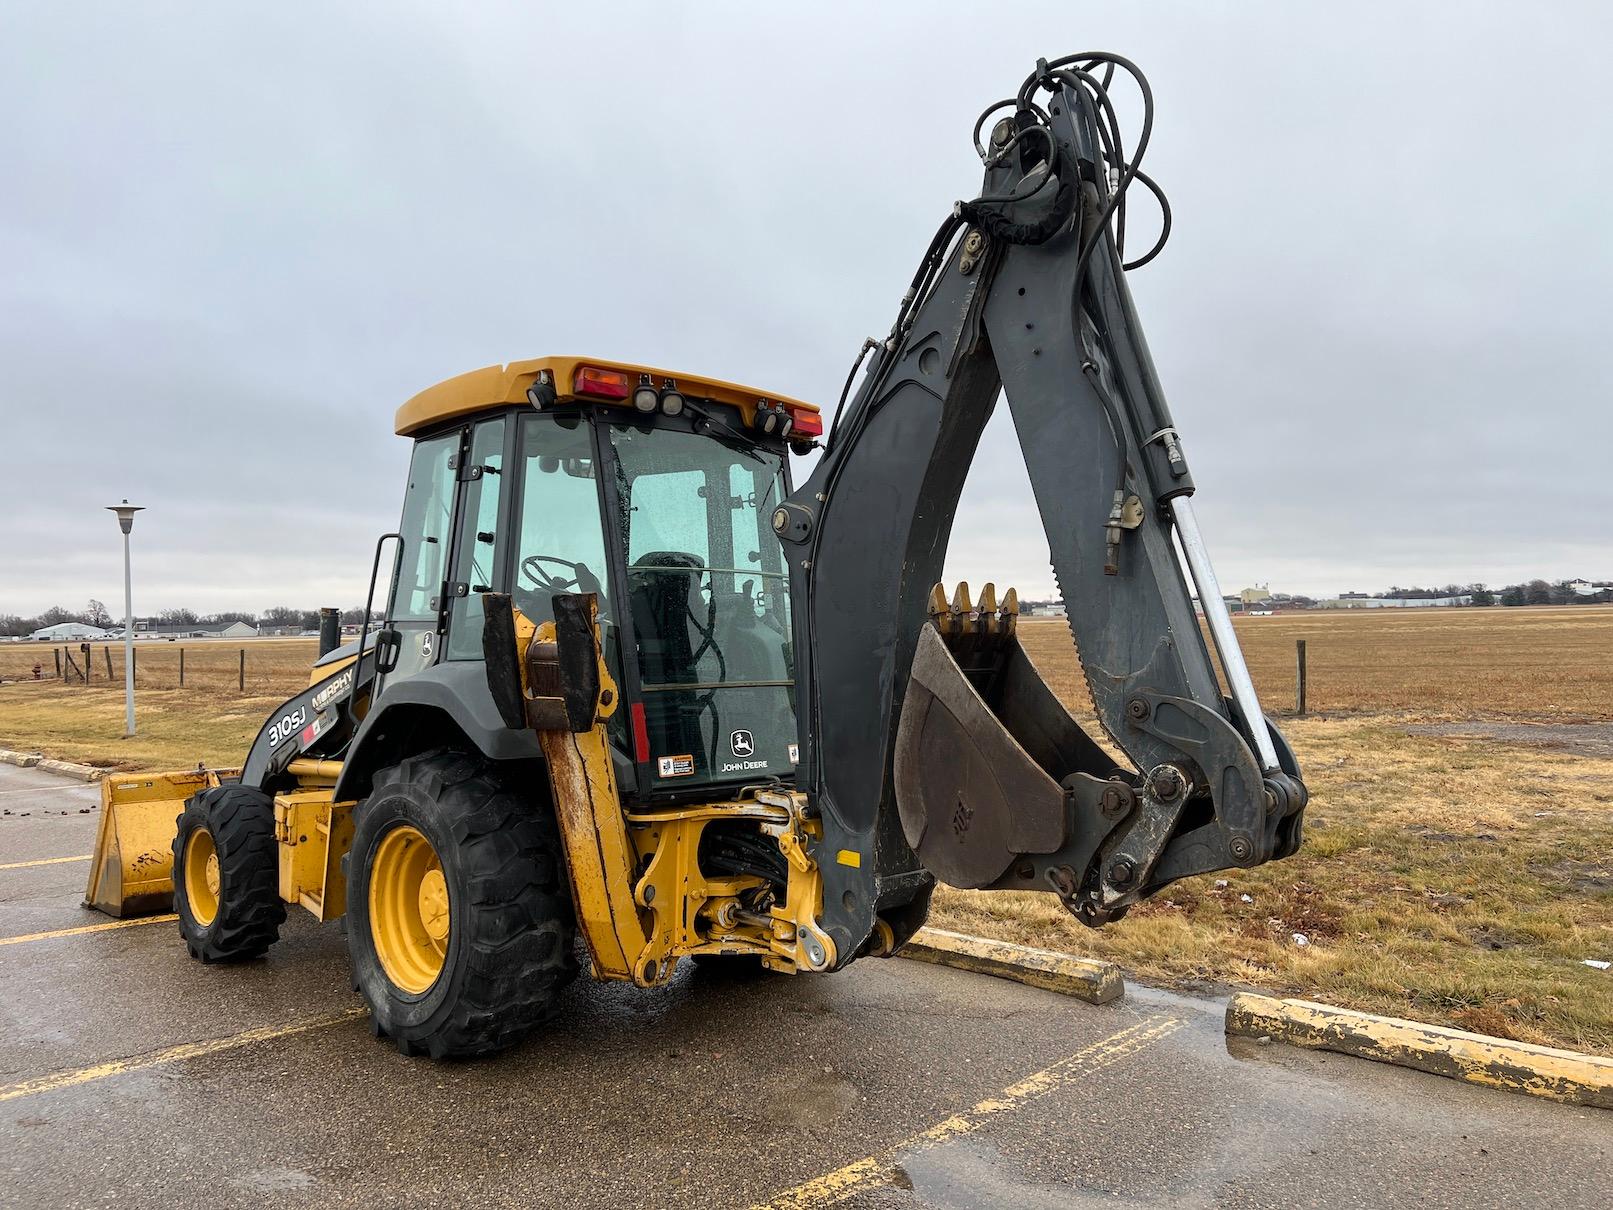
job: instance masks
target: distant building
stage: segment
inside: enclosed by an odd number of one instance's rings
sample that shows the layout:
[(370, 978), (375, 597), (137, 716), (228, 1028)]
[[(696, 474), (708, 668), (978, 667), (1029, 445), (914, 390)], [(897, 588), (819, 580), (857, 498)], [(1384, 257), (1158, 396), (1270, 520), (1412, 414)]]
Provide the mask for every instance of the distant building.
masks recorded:
[(28, 637), (32, 640), (53, 642), (74, 641), (97, 641), (121, 637), (121, 631), (110, 630), (77, 622), (66, 622), (34, 630)]
[(136, 637), (159, 638), (174, 640), (196, 638), (237, 638), (259, 637), (260, 629), (252, 624), (240, 621), (227, 624), (213, 623), (181, 623), (165, 622), (154, 618), (138, 619), (134, 620)]
[(136, 618), (134, 622), (135, 637), (152, 637), (170, 639), (208, 637), (208, 630), (199, 623), (180, 623), (166, 622), (152, 618)]
[(1316, 607), (1327, 609), (1367, 609), (1471, 606), (1474, 601), (1470, 593), (1456, 596), (1419, 598), (1387, 598), (1369, 597), (1358, 594), (1344, 594), (1340, 598), (1316, 601)]
[(1273, 599), (1273, 595), (1268, 584), (1264, 585), (1258, 584), (1252, 587), (1243, 589), (1238, 595), (1238, 599), (1245, 605), (1251, 605)]
[(1592, 582), (1581, 579), (1577, 579), (1566, 582), (1566, 587), (1572, 591), (1575, 595), (1585, 597), (1593, 597), (1613, 590), (1613, 581)]

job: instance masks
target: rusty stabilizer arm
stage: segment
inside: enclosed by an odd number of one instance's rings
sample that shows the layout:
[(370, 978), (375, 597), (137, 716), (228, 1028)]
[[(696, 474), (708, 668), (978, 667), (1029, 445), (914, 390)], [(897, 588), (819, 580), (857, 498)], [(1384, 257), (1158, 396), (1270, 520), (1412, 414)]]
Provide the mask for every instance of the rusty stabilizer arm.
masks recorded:
[[(824, 921), (842, 955), (854, 955), (883, 918), (901, 940), (923, 918), (933, 874), (954, 886), (1054, 890), (1083, 922), (1100, 924), (1179, 877), (1288, 856), (1297, 848), (1306, 793), (1291, 751), (1260, 710), (1189, 505), (1194, 483), (1125, 284), (1126, 265), (1122, 249), (1126, 192), (1136, 180), (1164, 199), (1137, 166), (1153, 119), (1147, 83), (1126, 59), (1095, 53), (1041, 62), (1015, 98), (987, 109), (975, 131), (986, 172), (981, 198), (957, 205), (930, 245), (887, 340), (864, 347), (871, 355), (861, 386), (837, 415), (825, 454), (809, 478), (773, 516), (790, 559), (802, 758), (797, 780), (823, 819)], [(964, 478), (1001, 388), (1008, 400), (1100, 727), (1127, 764), (1118, 762), (1074, 723), (1019, 649), (1011, 616), (994, 601), (932, 600)], [(1117, 68), (1140, 84), (1147, 113), (1136, 148), (1126, 149), (1106, 86)], [(1184, 559), (1228, 679), (1224, 695), (1192, 603)], [(979, 132), (999, 109), (985, 147)]]

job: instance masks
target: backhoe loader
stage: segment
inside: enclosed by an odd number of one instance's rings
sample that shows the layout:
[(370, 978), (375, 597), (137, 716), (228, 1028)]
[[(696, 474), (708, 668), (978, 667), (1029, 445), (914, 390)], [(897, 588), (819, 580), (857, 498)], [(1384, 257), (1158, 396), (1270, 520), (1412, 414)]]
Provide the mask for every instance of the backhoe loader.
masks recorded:
[[(1165, 198), (1139, 167), (1153, 119), (1146, 81), (1120, 56), (1092, 53), (1040, 62), (1015, 95), (982, 113), (974, 137), (985, 171), (982, 196), (954, 206), (926, 250), (887, 337), (865, 343), (827, 435), (817, 406), (710, 377), (590, 357), (545, 357), (472, 371), (421, 392), (397, 411), (396, 432), (414, 443), (400, 526), (379, 541), (368, 583), (379, 621), (319, 657), (307, 688), (272, 712), (238, 769), (109, 777), (86, 903), (117, 916), (173, 908), (190, 955), (207, 963), (257, 958), (275, 943), (289, 903), (345, 925), (354, 979), (380, 1037), (432, 1057), (486, 1053), (525, 1037), (549, 1015), (584, 953), (594, 978), (663, 986), (684, 957), (785, 973), (826, 972), (897, 951), (924, 921), (936, 880), (958, 887), (1046, 891), (1096, 927), (1179, 878), (1289, 856), (1299, 845), (1306, 794), (1292, 751), (1261, 711), (1192, 512), (1193, 477), (1138, 324), (1125, 275), (1159, 250), (1125, 261), (1126, 198), (1135, 182)], [(1019, 646), (1016, 594), (937, 587), (965, 473), (1000, 394), (1010, 408), (1103, 740), (1078, 727)], [(1116, 70), (1142, 86), (1142, 135), (1128, 153), (1109, 93)], [(793, 483), (787, 456), (822, 452), (803, 483)]]

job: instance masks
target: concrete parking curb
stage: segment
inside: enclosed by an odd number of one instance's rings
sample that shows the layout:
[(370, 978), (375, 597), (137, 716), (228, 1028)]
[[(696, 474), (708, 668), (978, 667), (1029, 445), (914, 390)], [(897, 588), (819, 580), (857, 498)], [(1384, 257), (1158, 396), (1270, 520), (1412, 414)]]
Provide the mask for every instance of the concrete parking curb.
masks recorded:
[(898, 952), (898, 956), (998, 977), (1065, 994), (1099, 1005), (1119, 999), (1125, 988), (1119, 968), (1110, 963), (932, 928), (922, 928)]
[(1454, 1029), (1342, 1009), (1303, 1000), (1271, 998), (1247, 993), (1233, 996), (1226, 1013), (1226, 1033), (1237, 1036), (1264, 1037), (1304, 1047), (1327, 1050), (1406, 1067), (1472, 1083), (1583, 1105), (1613, 1109), (1613, 1059), (1496, 1038)]
[(0, 762), (27, 768), (37, 768), (41, 771), (68, 777), (87, 782), (95, 782), (101, 780), (108, 770), (99, 767), (44, 758), (39, 754), (0, 749)]
[(41, 770), (87, 782), (99, 782), (108, 771), (103, 768), (58, 760), (44, 759), (36, 767)]

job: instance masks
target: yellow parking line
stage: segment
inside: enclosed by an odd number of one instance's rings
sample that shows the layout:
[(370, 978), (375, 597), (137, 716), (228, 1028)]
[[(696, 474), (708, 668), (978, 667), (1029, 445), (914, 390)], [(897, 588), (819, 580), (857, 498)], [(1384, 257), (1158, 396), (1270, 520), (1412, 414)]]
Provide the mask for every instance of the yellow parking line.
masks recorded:
[(91, 854), (33, 860), (0, 864), (0, 871), (7, 870), (84, 861), (91, 860)]
[(751, 1210), (804, 1210), (831, 1205), (870, 1188), (888, 1183), (894, 1177), (897, 1158), (904, 1153), (922, 1150), (980, 1129), (991, 1116), (1013, 1109), (1138, 1053), (1183, 1027), (1182, 1019), (1156, 1015), (1091, 1045), (910, 1138), (873, 1155), (787, 1190)]
[(20, 1098), (77, 1086), (132, 1072), (202, 1057), (260, 1042), (302, 1033), (351, 1020), (368, 1011), (362, 1008), (355, 1008), (294, 1024), (259, 1028), (224, 1037), (177, 1045), (148, 1055), (116, 1060), (74, 1070), (64, 1071), (0, 1087), (0, 1103)]
[(0, 946), (10, 945), (157, 923), (172, 922), (178, 919), (174, 913), (164, 915), (112, 921), (106, 923), (28, 934), (5, 937), (0, 937)]

